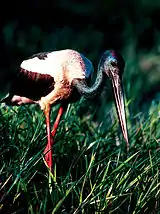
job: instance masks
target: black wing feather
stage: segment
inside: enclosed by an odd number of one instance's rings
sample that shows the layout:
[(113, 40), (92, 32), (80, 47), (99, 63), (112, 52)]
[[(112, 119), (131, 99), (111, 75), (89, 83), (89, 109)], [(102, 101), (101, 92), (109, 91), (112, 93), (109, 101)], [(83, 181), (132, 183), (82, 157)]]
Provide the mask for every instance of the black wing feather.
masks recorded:
[(39, 53), (33, 54), (33, 55), (27, 58), (27, 59), (31, 59), (35, 57), (37, 57), (41, 60), (45, 60), (48, 56), (47, 55), (52, 52), (41, 52)]

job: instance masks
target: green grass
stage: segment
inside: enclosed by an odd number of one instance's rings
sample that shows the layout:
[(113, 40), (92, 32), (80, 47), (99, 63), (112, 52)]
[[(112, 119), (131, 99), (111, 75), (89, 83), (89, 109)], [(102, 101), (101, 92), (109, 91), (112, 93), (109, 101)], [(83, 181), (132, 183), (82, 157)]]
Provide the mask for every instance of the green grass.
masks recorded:
[[(105, 124), (106, 130), (102, 129), (103, 125), (96, 122), (92, 115), (87, 113), (82, 116), (78, 115), (80, 107), (84, 102), (70, 105), (61, 122), (55, 140), (55, 145), (53, 146), (54, 172), (54, 176), (50, 175), (43, 161), (43, 153), (46, 143), (46, 137), (45, 122), (43, 114), (37, 106), (21, 107), (6, 107), (1, 106), (0, 133), (0, 154), (1, 158), (0, 163), (0, 209), (1, 213), (72, 213), (131, 213), (135, 214), (142, 213), (160, 213), (160, 148), (159, 144), (160, 138), (160, 105), (156, 104), (150, 106), (145, 115), (139, 113), (131, 116), (128, 109), (127, 113), (130, 141), (130, 153), (126, 153), (125, 143), (119, 130), (119, 125), (117, 120)], [(54, 120), (58, 106), (54, 106), (52, 112), (52, 123)], [(131, 101), (128, 105), (134, 105)], [(110, 109), (109, 104), (106, 110)]]

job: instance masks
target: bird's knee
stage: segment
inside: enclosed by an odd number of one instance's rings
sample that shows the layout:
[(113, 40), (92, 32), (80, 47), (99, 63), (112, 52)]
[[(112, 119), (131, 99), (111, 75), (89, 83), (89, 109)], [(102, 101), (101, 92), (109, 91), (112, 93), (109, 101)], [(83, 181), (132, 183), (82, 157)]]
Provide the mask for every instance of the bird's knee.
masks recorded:
[(48, 104), (49, 106), (50, 104), (47, 98), (45, 97), (41, 97), (41, 98), (39, 102), (39, 103), (41, 110), (45, 111), (44, 110), (47, 108)]

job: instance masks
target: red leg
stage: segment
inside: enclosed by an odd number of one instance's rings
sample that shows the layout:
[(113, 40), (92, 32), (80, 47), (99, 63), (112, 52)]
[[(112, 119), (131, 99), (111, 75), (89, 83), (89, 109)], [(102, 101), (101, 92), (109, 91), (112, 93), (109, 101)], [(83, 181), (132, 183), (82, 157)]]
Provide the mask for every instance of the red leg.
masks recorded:
[(61, 117), (64, 111), (64, 107), (62, 106), (60, 106), (56, 119), (51, 132), (51, 136), (54, 138), (55, 135), (59, 124), (60, 122)]
[(47, 147), (47, 151), (45, 151), (45, 153), (47, 152), (46, 156), (45, 154), (45, 159), (50, 170), (52, 170), (52, 156), (51, 143), (52, 145), (51, 140), (51, 136), (50, 121), (50, 105), (47, 105), (44, 111), (45, 116), (46, 120), (47, 135), (48, 141), (46, 149)]
[[(51, 134), (52, 138), (55, 138), (53, 137), (55, 136), (60, 120), (64, 110), (64, 106), (62, 105), (61, 105), (58, 112), (54, 125), (52, 129)], [(50, 152), (52, 156), (52, 154), (51, 147), (54, 143), (53, 139), (52, 140), (50, 137), (50, 144), (48, 143), (44, 151), (44, 154), (46, 154), (45, 157), (45, 159), (49, 167), (50, 161)], [(47, 133), (48, 135), (48, 130)]]

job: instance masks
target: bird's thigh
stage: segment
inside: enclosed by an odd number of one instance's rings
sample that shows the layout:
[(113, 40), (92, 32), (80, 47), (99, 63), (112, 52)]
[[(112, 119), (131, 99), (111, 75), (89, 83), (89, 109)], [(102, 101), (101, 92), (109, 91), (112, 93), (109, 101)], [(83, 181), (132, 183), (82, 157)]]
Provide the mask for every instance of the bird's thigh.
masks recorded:
[(50, 104), (54, 104), (56, 101), (60, 100), (64, 100), (68, 98), (69, 98), (69, 97), (71, 93), (71, 88), (69, 87), (58, 87), (56, 88), (45, 97), (49, 102)]

